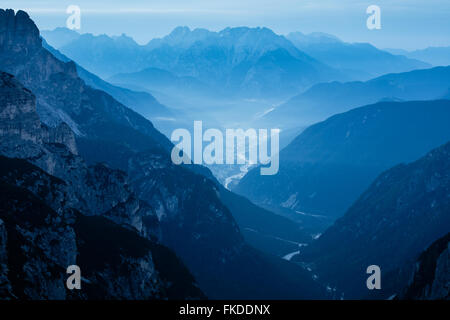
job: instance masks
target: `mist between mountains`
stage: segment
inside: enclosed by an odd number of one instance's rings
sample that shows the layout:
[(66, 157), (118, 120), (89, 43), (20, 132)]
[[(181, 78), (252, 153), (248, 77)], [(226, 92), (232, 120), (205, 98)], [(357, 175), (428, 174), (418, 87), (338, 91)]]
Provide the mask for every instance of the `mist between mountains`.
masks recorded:
[[(203, 125), (202, 121), (194, 121), (193, 138), (189, 130), (181, 128), (174, 130), (171, 135), (171, 140), (175, 145), (172, 150), (171, 155), (172, 162), (177, 165), (182, 164), (224, 164), (228, 165), (237, 164), (261, 165), (260, 172), (261, 175), (274, 175), (278, 173), (279, 167), (279, 137), (280, 129), (270, 129), (270, 135), (268, 129), (258, 129), (250, 128), (244, 131), (242, 128), (236, 129), (225, 128), (225, 139), (222, 131), (214, 128), (209, 128), (203, 132)], [(203, 142), (209, 143), (203, 148)], [(269, 139), (270, 141), (270, 151), (269, 148)]]

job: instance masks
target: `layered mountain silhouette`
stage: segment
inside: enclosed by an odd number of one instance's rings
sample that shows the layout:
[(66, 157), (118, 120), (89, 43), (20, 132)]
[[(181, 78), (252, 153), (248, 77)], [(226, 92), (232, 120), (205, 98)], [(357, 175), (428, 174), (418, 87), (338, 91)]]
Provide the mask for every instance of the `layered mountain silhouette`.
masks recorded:
[(141, 88), (151, 92), (163, 92), (169, 94), (176, 91), (180, 94), (184, 94), (191, 95), (195, 94), (213, 97), (215, 91), (212, 91), (212, 87), (192, 76), (188, 76), (180, 77), (171, 72), (162, 69), (150, 67), (134, 73), (120, 73), (115, 75), (108, 79), (111, 83), (120, 84), (126, 87)]
[(94, 73), (107, 77), (120, 73), (110, 79), (115, 83), (127, 84), (136, 86), (139, 82), (144, 83), (146, 88), (159, 91), (169, 76), (177, 80), (164, 89), (172, 91), (177, 84), (181, 90), (194, 90), (190, 93), (208, 93), (208, 86), (218, 92), (227, 94), (239, 92), (248, 96), (273, 94), (294, 93), (296, 89), (304, 89), (320, 80), (325, 81), (343, 79), (365, 80), (387, 73), (410, 71), (414, 69), (430, 67), (430, 65), (418, 60), (380, 50), (367, 43), (346, 43), (331, 35), (321, 33), (303, 34), (299, 32), (291, 33), (285, 37), (277, 35), (267, 28), (227, 28), (219, 32), (214, 32), (204, 29), (190, 29), (186, 27), (177, 27), (168, 35), (159, 39), (153, 39), (146, 46), (141, 46), (125, 35), (119, 37), (95, 36), (88, 34), (81, 35), (73, 31), (62, 28), (44, 32), (44, 36), (51, 44)]
[[(90, 71), (104, 77), (109, 77), (119, 73), (139, 72), (135, 74), (121, 75), (113, 79), (121, 84), (126, 79), (135, 83), (145, 78), (146, 85), (162, 80), (169, 75), (157, 70), (163, 70), (181, 78), (183, 90), (187, 86), (193, 86), (196, 90), (202, 84), (206, 84), (217, 92), (216, 94), (252, 96), (284, 96), (303, 89), (315, 83), (322, 81), (346, 79), (341, 73), (309, 56), (296, 48), (290, 41), (266, 28), (227, 28), (219, 32), (214, 32), (203, 29), (190, 30), (186, 27), (178, 27), (169, 35), (161, 39), (154, 39), (144, 46), (140, 46), (130, 38), (125, 36), (111, 38), (105, 35), (99, 36), (84, 34), (68, 42), (52, 40), (56, 44), (66, 43), (57, 49)], [(46, 33), (48, 39), (57, 38), (57, 34)]]
[(423, 68), (431, 67), (431, 65), (424, 62), (418, 57), (414, 59), (408, 58), (402, 55), (395, 55), (377, 48), (368, 43), (348, 43), (344, 42), (332, 35), (321, 33), (304, 34), (300, 32), (293, 32), (286, 36), (297, 48), (320, 61), (340, 70), (358, 80), (366, 80), (389, 73), (405, 72)]
[[(89, 71), (94, 73), (102, 77), (109, 76), (121, 71), (130, 70), (139, 70), (141, 67), (142, 56), (141, 47), (131, 38), (125, 35), (110, 37), (106, 35), (95, 36), (91, 34), (82, 34), (68, 42), (61, 40), (64, 44), (61, 46), (57, 46), (58, 42), (51, 41), (52, 37), (48, 31), (44, 36), (50, 37), (49, 44), (57, 49), (70, 58), (78, 63)], [(65, 34), (63, 39), (67, 37)]]
[[(399, 165), (382, 173), (359, 198), (344, 215), (317, 240), (304, 250), (296, 259), (309, 262), (322, 280), (344, 292), (345, 298), (383, 297), (387, 298), (396, 295), (400, 296), (410, 280), (412, 270), (418, 269), (407, 294), (411, 298), (429, 297), (440, 298), (448, 298), (448, 236), (433, 244), (436, 240), (447, 235), (450, 222), (450, 142), (431, 151), (415, 162)], [(381, 290), (369, 291), (366, 286), (366, 268), (371, 265), (377, 265), (381, 268), (382, 276)], [(419, 257), (419, 265), (415, 263)], [(425, 253), (418, 257), (427, 248)]]
[(381, 172), (399, 163), (413, 161), (432, 149), (450, 140), (450, 129), (448, 125), (450, 114), (450, 101), (446, 100), (432, 101), (400, 102), (384, 102), (354, 109), (345, 113), (335, 115), (324, 121), (309, 127), (280, 152), (280, 168), (277, 175), (269, 176), (261, 176), (258, 168), (251, 170), (233, 190), (264, 206), (288, 209), (295, 212), (297, 216), (306, 215), (330, 216), (336, 218), (341, 216), (348, 208)]
[[(321, 299), (325, 298), (376, 299), (448, 299), (450, 201), (449, 179), (450, 165), (450, 67), (444, 66), (446, 48), (430, 48), (414, 52), (381, 50), (364, 43), (346, 43), (334, 36), (322, 33), (278, 35), (268, 28), (229, 27), (218, 32), (179, 26), (168, 35), (142, 46), (126, 35), (116, 36), (82, 34), (63, 28), (41, 33), (26, 12), (0, 9), (0, 299)], [(256, 166), (240, 181), (222, 186), (208, 168), (198, 165), (174, 165), (169, 154), (174, 145), (162, 134), (189, 123), (197, 115), (223, 126), (230, 122), (283, 129), (279, 174), (263, 177)], [(82, 268), (82, 290), (66, 290), (66, 267), (76, 264)], [(383, 289), (371, 291), (366, 287), (367, 266), (381, 266)]]
[[(0, 154), (0, 184), (2, 201), (0, 213), (0, 291), (2, 298), (39, 299), (141, 299), (164, 298), (200, 298), (204, 297), (191, 274), (172, 251), (158, 243), (156, 239), (160, 236), (160, 227), (155, 211), (145, 202), (137, 199), (127, 182), (125, 174), (102, 165), (87, 166), (77, 154), (74, 135), (64, 122), (54, 129), (41, 123), (36, 112), (36, 97), (10, 75), (0, 72)], [(75, 264), (82, 264), (85, 291), (74, 293), (65, 288), (66, 268)], [(16, 22), (28, 17), (19, 11)], [(172, 269), (165, 269), (166, 264), (172, 265)]]
[[(24, 11), (0, 10), (0, 69), (10, 74), (2, 73), (3, 81), (2, 90), (14, 93), (1, 95), (7, 99), (2, 105), (1, 132), (1, 154), (9, 158), (19, 158), (41, 169), (40, 174), (34, 174), (37, 186), (43, 185), (44, 176), (50, 175), (61, 181), (60, 185), (67, 186), (67, 200), (61, 191), (45, 188), (53, 196), (58, 196), (55, 203), (36, 188), (26, 189), (57, 212), (59, 208), (74, 211), (72, 228), (79, 239), (72, 237), (72, 249), (64, 253), (86, 270), (90, 279), (103, 282), (110, 280), (110, 286), (101, 287), (111, 293), (111, 297), (124, 299), (157, 297), (161, 296), (181, 298), (206, 296), (213, 298), (325, 298), (323, 288), (301, 267), (261, 253), (246, 244), (230, 211), (222, 202), (215, 182), (187, 167), (173, 165), (169, 154), (172, 144), (146, 119), (129, 109), (106, 93), (88, 86), (79, 76), (76, 63), (61, 61), (44, 48), (37, 28)], [(136, 281), (150, 281), (146, 278), (155, 274), (138, 268), (151, 268), (149, 250), (159, 275), (168, 284), (136, 292), (135, 283), (127, 283), (116, 288), (116, 281), (126, 281), (129, 272), (136, 275)], [(23, 285), (10, 280), (12, 266), (19, 276), (31, 277), (28, 266), (33, 265), (34, 257), (25, 254), (21, 261), (27, 268), (15, 264), (6, 269), (1, 267), (0, 279), (8, 278), (7, 294), (21, 292)], [(1, 238), (6, 240), (6, 251), (15, 249), (10, 246), (11, 226), (20, 222), (3, 215), (6, 229), (0, 224)], [(54, 234), (55, 249), (43, 242), (41, 247), (31, 249), (46, 252), (48, 258), (54, 255), (52, 250), (59, 250), (58, 243), (64, 242), (63, 235)], [(53, 296), (38, 292), (25, 296), (29, 298), (64, 298), (63, 293)], [(60, 273), (51, 273), (48, 281), (61, 287)], [(52, 212), (45, 209), (35, 223), (42, 223)], [(0, 262), (6, 261), (3, 239), (0, 248)], [(96, 291), (80, 298), (97, 298), (103, 294)], [(184, 263), (194, 277), (202, 291), (196, 288), (194, 280), (183, 267)], [(31, 290), (37, 290), (40, 280), (28, 284)], [(102, 281), (97, 275), (105, 268), (109, 268)], [(1, 181), (10, 184), (18, 180), (6, 177)], [(178, 262), (171, 251), (162, 246), (170, 247), (183, 262)], [(129, 252), (123, 256), (124, 261), (117, 259), (117, 252)], [(4, 212), (15, 212), (14, 202)], [(55, 218), (64, 225), (69, 222), (60, 216)], [(98, 247), (87, 247), (88, 242), (98, 242)], [(113, 252), (101, 252), (104, 246), (110, 247)], [(57, 262), (60, 267), (70, 259), (62, 259)], [(20, 205), (27, 206), (31, 198), (26, 198)], [(21, 167), (19, 160), (7, 160)], [(11, 87), (19, 87), (19, 94)], [(116, 276), (117, 269), (124, 273)]]
[(314, 123), (325, 119), (334, 114), (344, 112), (357, 107), (382, 101), (428, 100), (439, 99), (443, 98), (450, 85), (450, 67), (436, 67), (428, 69), (419, 70), (403, 73), (389, 74), (364, 82), (348, 82), (344, 83), (334, 82), (317, 84), (308, 90), (292, 98), (269, 113), (265, 115), (263, 119), (264, 123), (276, 123), (283, 128), (297, 127)]
[[(153, 96), (150, 93), (143, 90), (139, 91), (132, 90), (113, 85), (107, 82), (83, 68), (80, 65), (76, 64), (77, 73), (82, 80), (90, 87), (106, 92), (119, 102), (127, 106), (139, 114), (150, 120), (158, 125), (158, 129), (167, 131), (167, 121), (175, 122), (178, 118), (172, 110), (162, 104)], [(54, 56), (60, 60), (66, 62), (70, 62), (71, 60), (49, 45), (43, 40), (43, 47), (49, 51)], [(178, 126), (180, 121), (177, 121)]]

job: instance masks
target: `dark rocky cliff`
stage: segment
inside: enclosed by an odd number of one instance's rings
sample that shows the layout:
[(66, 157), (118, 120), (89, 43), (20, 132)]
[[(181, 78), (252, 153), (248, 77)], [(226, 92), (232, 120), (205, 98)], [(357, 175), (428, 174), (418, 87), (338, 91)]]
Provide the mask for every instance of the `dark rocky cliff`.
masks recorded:
[[(177, 298), (196, 298), (203, 297), (189, 272), (170, 250), (155, 242), (161, 231), (154, 210), (142, 200), (138, 200), (126, 183), (126, 176), (123, 172), (111, 169), (103, 165), (87, 166), (82, 159), (70, 150), (76, 151), (72, 131), (62, 123), (54, 129), (40, 123), (36, 110), (34, 95), (8, 74), (0, 73), (0, 153), (9, 157), (0, 156), (0, 182), (1, 194), (0, 221), (0, 292), (4, 298), (38, 299), (92, 299), (97, 298), (126, 299)], [(72, 292), (65, 289), (65, 269), (71, 264), (81, 264), (86, 290)], [(172, 271), (160, 266), (169, 263), (173, 265)], [(108, 255), (99, 256), (106, 251)]]

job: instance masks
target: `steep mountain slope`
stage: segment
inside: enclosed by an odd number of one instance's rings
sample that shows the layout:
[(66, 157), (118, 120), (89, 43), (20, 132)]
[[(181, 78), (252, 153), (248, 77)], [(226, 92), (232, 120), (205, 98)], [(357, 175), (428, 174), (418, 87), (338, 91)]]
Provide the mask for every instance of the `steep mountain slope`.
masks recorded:
[[(157, 218), (161, 242), (175, 251), (196, 278), (202, 290), (211, 298), (288, 298), (323, 297), (323, 291), (303, 269), (266, 256), (247, 246), (229, 210), (222, 204), (212, 181), (183, 167), (173, 165), (168, 151), (173, 145), (145, 119), (124, 106), (104, 92), (90, 88), (79, 78), (73, 62), (65, 63), (57, 59), (42, 47), (38, 29), (25, 13), (20, 11), (15, 15), (12, 10), (0, 10), (0, 68), (12, 73), (36, 95), (37, 109), (40, 119), (50, 128), (69, 125), (74, 133), (79, 154), (89, 163), (103, 162), (112, 167), (122, 169), (114, 174), (104, 165), (95, 165), (96, 169), (91, 181), (100, 181), (103, 186), (112, 187), (117, 194), (97, 197), (118, 205), (111, 209), (110, 216), (114, 218), (123, 217), (123, 211), (128, 209), (127, 201), (119, 206), (116, 199), (129, 200), (136, 206), (144, 203), (154, 209), (153, 216)], [(139, 227), (139, 220), (145, 226), (147, 221), (139, 210), (131, 210), (139, 219), (132, 222)], [(133, 197), (121, 191), (129, 187), (137, 196)], [(83, 192), (83, 184), (77, 183), (78, 188)], [(107, 179), (117, 180), (118, 183), (109, 183)], [(79, 164), (75, 163), (69, 168), (78, 168)], [(289, 277), (293, 274), (296, 280), (292, 282)], [(265, 279), (265, 285), (261, 287), (261, 279)], [(142, 234), (150, 239), (151, 234)], [(123, 182), (128, 175), (128, 183)], [(51, 165), (51, 160), (45, 163)]]
[[(126, 175), (123, 171), (113, 170), (102, 164), (87, 166), (83, 159), (77, 155), (77, 150), (74, 135), (64, 123), (55, 128), (48, 127), (41, 123), (36, 112), (36, 99), (29, 90), (25, 88), (10, 75), (0, 72), (0, 91), (1, 95), (0, 104), (0, 131), (1, 135), (0, 148), (1, 154), (13, 158), (26, 159), (46, 172), (64, 181), (70, 186), (70, 193), (65, 187), (61, 186), (61, 192), (66, 195), (51, 207), (55, 210), (62, 209), (67, 206), (78, 210), (89, 215), (102, 215), (109, 218), (117, 223), (133, 227), (144, 236), (152, 237), (159, 235), (157, 219), (154, 209), (144, 202), (138, 199), (128, 184)], [(5, 175), (14, 173), (14, 167), (6, 166), (3, 170)], [(15, 177), (7, 183), (17, 182), (19, 178)]]
[[(187, 81), (182, 87), (190, 85), (197, 89), (198, 83), (208, 83), (218, 94), (251, 96), (270, 95), (268, 94), (287, 96), (312, 84), (322, 81), (343, 79), (342, 74), (312, 58), (299, 50), (289, 41), (266, 28), (228, 28), (218, 32), (212, 32), (202, 29), (192, 30), (178, 27), (165, 38), (152, 40), (147, 46), (140, 46), (125, 36), (113, 38), (102, 36), (82, 35), (69, 43), (57, 49), (90, 71), (103, 77), (109, 77), (118, 73), (137, 72), (150, 67), (165, 70)], [(155, 74), (147, 74), (146, 83), (154, 81)]]
[[(193, 76), (206, 83), (215, 84), (223, 91), (253, 96), (264, 94), (285, 94), (299, 88), (303, 88), (323, 79), (333, 79), (342, 78), (340, 74), (299, 50), (290, 42), (283, 37), (266, 28), (254, 28), (241, 27), (237, 28), (228, 28), (216, 33), (211, 32), (198, 34), (196, 30), (191, 31), (186, 28), (174, 30), (172, 34), (168, 36), (170, 42), (164, 38), (160, 41), (151, 41), (148, 46), (152, 48), (150, 57), (156, 62), (152, 66), (168, 70), (182, 76)], [(192, 33), (195, 40), (190, 42), (188, 47), (177, 35), (179, 33), (187, 34)], [(167, 50), (177, 59), (165, 62), (159, 56), (167, 56)]]
[[(388, 297), (394, 294), (399, 294), (408, 280), (397, 275), (389, 279), (396, 283), (395, 287), (388, 279), (390, 273), (398, 273), (400, 269), (415, 262), (419, 254), (436, 240), (450, 232), (450, 143), (433, 150), (413, 163), (399, 165), (381, 174), (341, 218), (316, 241), (306, 248), (301, 256), (296, 258), (312, 263), (320, 278), (343, 291), (346, 298), (361, 298), (372, 295)], [(381, 290), (369, 291), (366, 286), (366, 267), (375, 264), (381, 268), (382, 278)]]
[[(15, 158), (0, 157), (0, 183), (2, 203), (0, 210), (0, 290), (1, 298), (38, 299), (135, 299), (203, 297), (192, 276), (172, 251), (154, 242), (160, 236), (160, 227), (154, 210), (147, 204), (137, 199), (128, 186), (123, 172), (115, 171), (101, 165), (88, 167), (76, 153), (75, 137), (64, 122), (56, 128), (50, 128), (40, 123), (36, 110), (36, 100), (30, 91), (17, 82), (11, 75), (0, 73), (0, 154)], [(86, 289), (81, 292), (71, 292), (65, 289), (66, 267), (78, 263), (82, 269)], [(110, 251), (103, 261), (98, 261), (99, 256), (84, 259), (86, 252), (104, 252), (106, 247)], [(177, 271), (163, 270), (160, 265), (171, 263)], [(94, 237), (102, 230), (103, 243)], [(90, 229), (86, 225), (96, 226)], [(109, 289), (104, 286), (109, 283)]]
[[(2, 176), (0, 186), (1, 191), (0, 226), (0, 291), (1, 298), (38, 299), (145, 299), (166, 298), (179, 299), (204, 297), (195, 284), (192, 276), (172, 251), (154, 242), (141, 237), (135, 232), (119, 226), (100, 216), (86, 216), (70, 209), (63, 209), (58, 205), (54, 210), (46, 203), (59, 192), (63, 181), (50, 176), (25, 161), (0, 157), (2, 167), (14, 168), (16, 173), (22, 178), (27, 177), (26, 182), (33, 182), (36, 187), (36, 195), (30, 191), (31, 184), (27, 189), (19, 185), (19, 180), (13, 184), (5, 183)], [(74, 264), (79, 265), (82, 270), (83, 280), (81, 292), (65, 290), (66, 267)], [(8, 171), (7, 178), (16, 178)], [(39, 184), (43, 182), (49, 182), (45, 187)], [(100, 239), (98, 230), (103, 230)], [(172, 265), (171, 270), (165, 265)]]
[(91, 34), (83, 34), (64, 45), (56, 48), (71, 59), (78, 63), (89, 71), (102, 77), (107, 77), (119, 72), (132, 71), (137, 71), (141, 69), (145, 58), (144, 52), (141, 46), (136, 43), (133, 39), (125, 35), (115, 37), (111, 37), (104, 35), (95, 36)]
[(193, 93), (202, 94), (207, 94), (214, 95), (209, 85), (200, 81), (193, 77), (188, 76), (184, 77), (180, 77), (166, 70), (151, 67), (134, 73), (120, 73), (115, 75), (108, 79), (112, 83), (119, 84), (117, 85), (123, 84), (128, 87), (141, 87), (152, 92), (164, 92), (169, 93), (173, 91), (179, 91), (179, 94), (195, 94)]
[[(65, 121), (78, 136), (89, 136), (101, 139), (122, 140), (127, 139), (130, 146), (136, 144), (137, 134), (133, 137), (131, 133), (138, 130), (153, 140), (153, 144), (168, 148), (171, 143), (153, 127), (151, 123), (121, 104), (105, 93), (87, 86), (78, 76), (74, 62), (63, 63), (42, 47), (39, 31), (25, 13), (21, 13), (15, 18), (10, 18), (13, 12), (1, 10), (0, 15), (1, 30), (0, 37), (0, 69), (13, 75), (37, 96), (37, 109), (41, 120), (51, 127)], [(129, 131), (129, 136), (121, 132), (121, 128)]]
[(294, 32), (287, 35), (287, 39), (291, 41), (298, 49), (323, 62), (352, 76), (356, 80), (366, 80), (389, 73), (394, 73), (405, 72), (430, 67), (432, 66), (419, 60), (409, 59), (400, 55), (396, 55), (380, 50), (373, 46), (367, 43), (346, 43), (331, 35), (320, 33), (314, 33), (306, 35), (299, 32)]
[(430, 69), (419, 70), (403, 73), (385, 75), (365, 82), (348, 82), (344, 83), (336, 82), (318, 84), (305, 92), (294, 97), (265, 116), (263, 120), (267, 123), (276, 123), (283, 128), (288, 128), (311, 124), (325, 119), (334, 114), (347, 111), (353, 108), (382, 101), (425, 100), (441, 99), (447, 91), (450, 85), (450, 67), (438, 67)]
[(247, 199), (221, 187), (220, 190), (220, 199), (229, 208), (241, 229), (242, 234), (248, 243), (254, 247), (264, 252), (270, 253), (281, 257), (294, 251), (298, 250), (299, 246), (303, 244), (308, 243), (312, 240), (307, 231), (302, 229), (300, 225), (284, 217), (262, 208), (254, 204)]
[(193, 165), (190, 169), (204, 176), (212, 181), (218, 189), (218, 193), (221, 201), (229, 208), (240, 228), (241, 232), (248, 243), (255, 248), (263, 252), (282, 257), (289, 253), (298, 250), (299, 246), (308, 243), (312, 240), (307, 230), (302, 229), (301, 225), (282, 216), (274, 213), (256, 205), (247, 199), (232, 192), (227, 189), (214, 177), (209, 169), (201, 166)]
[(258, 168), (251, 170), (240, 182), (234, 190), (259, 204), (271, 207), (283, 207), (299, 214), (325, 215), (336, 218), (342, 215), (346, 210), (369, 185), (378, 174), (392, 166), (402, 162), (415, 160), (428, 151), (450, 140), (450, 129), (447, 122), (450, 117), (450, 101), (445, 100), (437, 101), (409, 102), (385, 102), (354, 109), (345, 113), (336, 115), (322, 122), (309, 127), (284, 149), (280, 152), (280, 168), (278, 174), (271, 176), (261, 176)]
[[(136, 112), (151, 120), (157, 119), (160, 117), (172, 117), (174, 116), (173, 112), (163, 105), (158, 102), (152, 95), (147, 92), (140, 92), (115, 86), (105, 81), (76, 64), (77, 72), (79, 76), (88, 86), (105, 92), (121, 103), (129, 107)], [(54, 56), (58, 59), (64, 62), (70, 62), (71, 60), (49, 45), (43, 40), (43, 47), (49, 51)]]
[(450, 233), (447, 233), (447, 235), (437, 240), (421, 254), (415, 266), (415, 271), (413, 280), (409, 285), (406, 292), (400, 297), (404, 299), (446, 300), (450, 300)]

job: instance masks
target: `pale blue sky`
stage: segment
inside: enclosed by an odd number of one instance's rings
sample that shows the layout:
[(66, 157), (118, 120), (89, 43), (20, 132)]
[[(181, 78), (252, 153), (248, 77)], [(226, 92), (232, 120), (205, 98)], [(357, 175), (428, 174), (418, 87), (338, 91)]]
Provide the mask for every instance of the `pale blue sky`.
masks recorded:
[[(82, 11), (82, 33), (89, 32), (96, 34), (105, 33), (111, 35), (125, 33), (133, 37), (140, 43), (145, 43), (154, 37), (159, 37), (167, 34), (175, 27), (181, 25), (219, 30), (229, 26), (266, 26), (283, 35), (292, 31), (312, 32), (317, 31), (331, 33), (349, 42), (369, 42), (381, 48), (389, 47), (411, 49), (435, 46), (450, 46), (450, 0), (275, 0), (164, 0), (128, 0), (124, 1), (104, 0), (1, 0), (1, 8), (26, 9), (41, 29), (52, 29), (59, 26), (64, 26), (67, 16), (65, 12), (68, 5), (79, 5)], [(366, 27), (366, 8), (373, 4), (380, 5), (382, 16), (382, 29), (369, 31)]]

